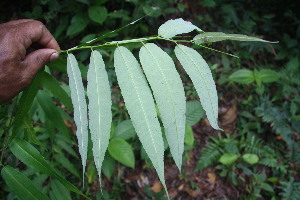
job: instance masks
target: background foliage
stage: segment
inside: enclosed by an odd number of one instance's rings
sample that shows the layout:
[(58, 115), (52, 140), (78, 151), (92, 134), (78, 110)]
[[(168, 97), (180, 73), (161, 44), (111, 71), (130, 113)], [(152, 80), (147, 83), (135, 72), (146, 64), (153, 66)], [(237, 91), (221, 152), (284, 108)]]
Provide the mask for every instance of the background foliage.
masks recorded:
[[(107, 40), (122, 40), (157, 34), (156, 29), (166, 20), (180, 17), (191, 21), (205, 31), (218, 31), (228, 33), (238, 33), (256, 36), (273, 41), (280, 41), (280, 44), (248, 43), (236, 43), (228, 41), (211, 45), (211, 47), (240, 56), (241, 60), (204, 49), (198, 49), (213, 70), (218, 92), (220, 104), (219, 113), (220, 125), (225, 131), (219, 133), (210, 128), (199, 103), (197, 94), (185, 72), (178, 66), (188, 99), (186, 136), (185, 141), (184, 167), (182, 173), (170, 179), (166, 174), (166, 181), (171, 197), (176, 198), (220, 198), (224, 195), (231, 199), (299, 199), (299, 174), (300, 152), (299, 148), (300, 116), (299, 110), (300, 102), (300, 85), (299, 50), (300, 28), (299, 3), (295, 1), (260, 1), (256, 0), (248, 1), (211, 0), (196, 1), (172, 0), (163, 1), (117, 0), (113, 1), (99, 0), (69, 0), (65, 1), (51, 0), (39, 0), (35, 1), (5, 1), (0, 3), (1, 13), (1, 22), (21, 18), (31, 18), (43, 21), (58, 41), (62, 49), (66, 49), (127, 24), (143, 16), (148, 15), (142, 22), (111, 36)], [(152, 164), (138, 140), (129, 117), (117, 84), (113, 64), (113, 48), (101, 52), (106, 63), (113, 96), (113, 128), (109, 146), (103, 164), (103, 195), (99, 191), (95, 166), (90, 151), (88, 155), (88, 165), (84, 185), (80, 174), (81, 168), (72, 118), (72, 109), (66, 73), (66, 58), (63, 57), (47, 66), (44, 72), (39, 73), (30, 87), (11, 102), (0, 106), (0, 124), (1, 168), (2, 172), (0, 197), (4, 199), (15, 199), (19, 193), (11, 177), (17, 177), (31, 191), (41, 191), (39, 195), (46, 195), (51, 199), (78, 199), (81, 192), (93, 199), (97, 198), (118, 199), (133, 197), (163, 199), (164, 193), (156, 182), (157, 178), (151, 169)], [(76, 53), (82, 74), (85, 78), (90, 50)], [(160, 41), (156, 43), (175, 58), (172, 44)], [(173, 163), (169, 156), (169, 149), (165, 144), (167, 164), (166, 168), (171, 171)], [(8, 146), (9, 136), (15, 134), (18, 139)], [(140, 44), (126, 46), (135, 53)], [(202, 183), (197, 177), (208, 180)], [(31, 158), (25, 157), (29, 153)]]

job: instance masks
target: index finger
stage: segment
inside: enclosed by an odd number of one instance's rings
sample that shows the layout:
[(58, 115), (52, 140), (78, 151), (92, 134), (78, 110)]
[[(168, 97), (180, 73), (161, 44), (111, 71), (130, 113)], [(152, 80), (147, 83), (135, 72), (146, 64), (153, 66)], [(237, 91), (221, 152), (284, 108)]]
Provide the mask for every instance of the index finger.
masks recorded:
[(44, 47), (44, 48), (48, 48), (57, 50), (61, 50), (56, 40), (55, 39), (44, 25), (44, 24), (38, 21), (32, 20), (34, 21), (28, 21), (17, 25), (19, 30), (18, 32), (23, 34), (20, 35), (25, 48), (28, 48), (31, 44), (35, 42)]

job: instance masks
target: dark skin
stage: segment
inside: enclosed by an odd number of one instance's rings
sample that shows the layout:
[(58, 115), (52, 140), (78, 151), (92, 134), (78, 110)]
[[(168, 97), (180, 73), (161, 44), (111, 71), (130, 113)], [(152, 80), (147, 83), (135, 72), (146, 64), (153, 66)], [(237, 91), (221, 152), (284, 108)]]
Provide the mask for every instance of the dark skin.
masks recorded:
[(0, 24), (0, 103), (7, 102), (28, 86), (33, 79), (36, 73), (48, 63), (58, 58), (59, 55), (57, 51), (60, 50), (58, 43), (44, 25), (38, 21), (30, 19), (13, 20), (6, 23)]

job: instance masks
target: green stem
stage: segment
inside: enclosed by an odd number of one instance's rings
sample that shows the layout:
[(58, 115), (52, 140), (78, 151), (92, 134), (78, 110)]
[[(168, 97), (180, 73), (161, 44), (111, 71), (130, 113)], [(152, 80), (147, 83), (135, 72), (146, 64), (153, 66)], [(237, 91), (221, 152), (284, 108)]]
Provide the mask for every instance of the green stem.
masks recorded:
[(201, 47), (227, 55), (234, 57), (239, 58), (238, 56), (221, 51), (208, 47), (203, 45), (197, 44), (192, 40), (193, 41), (183, 40), (176, 40), (160, 37), (162, 36), (149, 36), (151, 37), (140, 38), (127, 40), (117, 41), (107, 42), (103, 44), (94, 46), (89, 46), (91, 45), (85, 46), (76, 46), (67, 50), (62, 50), (58, 52), (61, 53), (68, 53), (74, 51), (85, 49), (105, 49), (118, 46), (121, 45), (123, 45), (135, 43), (144, 43), (145, 41), (158, 40), (163, 40), (173, 42), (177, 44), (180, 42), (183, 43), (190, 43), (195, 44)]

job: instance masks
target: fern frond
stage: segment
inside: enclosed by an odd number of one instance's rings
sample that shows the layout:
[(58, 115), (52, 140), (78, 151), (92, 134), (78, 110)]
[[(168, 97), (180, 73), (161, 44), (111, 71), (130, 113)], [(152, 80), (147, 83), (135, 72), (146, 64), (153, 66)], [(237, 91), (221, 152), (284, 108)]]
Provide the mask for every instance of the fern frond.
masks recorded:
[(223, 153), (223, 146), (220, 145), (212, 142), (209, 142), (203, 150), (201, 154), (201, 156), (198, 162), (196, 169), (199, 170), (203, 169), (211, 165), (218, 160)]
[(262, 104), (258, 107), (255, 109), (258, 116), (261, 117), (263, 121), (270, 123), (272, 123), (272, 128), (274, 132), (282, 137), (282, 138), (288, 145), (292, 143), (292, 138), (291, 138), (293, 133), (292, 130), (288, 124), (287, 118), (288, 120), (290, 116), (288, 112), (280, 110), (280, 108), (278, 107), (273, 106), (271, 102), (269, 100), (265, 99), (264, 99)]
[(279, 164), (277, 159), (275, 158), (264, 158), (260, 160), (259, 163), (260, 164), (261, 164), (274, 169), (283, 173), (284, 174), (288, 171), (286, 170), (287, 166), (282, 164)]
[(300, 182), (294, 182), (294, 178), (289, 178), (291, 179), (287, 182), (288, 181), (282, 181), (280, 182), (281, 186), (280, 187), (282, 190), (283, 191), (279, 194), (282, 196), (282, 200), (296, 200), (300, 199)]

